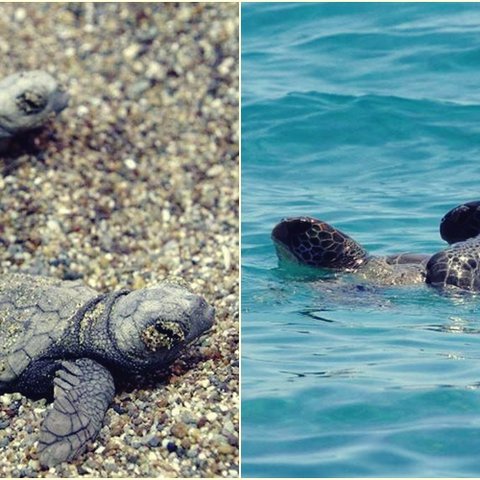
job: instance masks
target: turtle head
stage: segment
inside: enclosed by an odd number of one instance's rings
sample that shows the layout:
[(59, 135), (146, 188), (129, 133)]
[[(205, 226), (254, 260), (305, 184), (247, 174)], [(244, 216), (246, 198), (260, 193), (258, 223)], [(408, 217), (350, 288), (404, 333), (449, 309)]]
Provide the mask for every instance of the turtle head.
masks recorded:
[(442, 219), (440, 225), (440, 233), (442, 238), (450, 244), (461, 242), (477, 236), (480, 234), (480, 201), (474, 201), (462, 204), (449, 211)]
[(118, 299), (112, 309), (110, 320), (111, 326), (110, 330), (114, 336), (116, 347), (134, 364), (144, 368), (167, 365), (176, 359), (187, 345), (193, 342), (201, 336), (212, 327), (214, 319), (214, 309), (200, 296), (192, 293), (184, 287), (168, 283), (162, 283), (149, 288), (134, 291), (123, 296)]
[(313, 267), (337, 269), (347, 269), (356, 270), (365, 260), (368, 254), (359, 244), (342, 232), (323, 221), (309, 217), (295, 217), (284, 219), (274, 227), (271, 235), (280, 259), (285, 259)]
[(0, 82), (0, 123), (2, 128), (12, 134), (24, 132), (42, 126), (51, 115), (57, 114), (67, 107), (69, 99), (69, 95), (50, 74), (42, 71), (26, 71), (9, 76)]

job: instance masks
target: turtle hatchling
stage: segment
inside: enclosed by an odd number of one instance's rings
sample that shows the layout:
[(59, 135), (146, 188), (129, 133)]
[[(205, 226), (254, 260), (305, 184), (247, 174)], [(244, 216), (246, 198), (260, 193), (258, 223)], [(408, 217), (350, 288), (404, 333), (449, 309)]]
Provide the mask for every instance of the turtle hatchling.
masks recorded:
[(62, 281), (57, 279), (20, 274), (0, 275), (0, 394), (8, 392), (20, 392), (32, 398), (54, 398), (42, 424), (38, 444), (39, 460), (42, 465), (48, 467), (73, 459), (84, 451), (89, 441), (95, 438), (102, 426), (106, 411), (114, 396), (115, 381), (135, 375), (152, 373), (169, 365), (192, 343), (212, 327), (214, 319), (214, 309), (201, 297), (180, 286), (165, 282), (144, 289), (131, 291), (125, 290), (101, 294), (77, 281)]
[(10, 139), (16, 135), (41, 127), (52, 115), (56, 115), (66, 108), (70, 97), (51, 75), (43, 71), (34, 70), (19, 72), (4, 78), (0, 82), (0, 151), (6, 148)]

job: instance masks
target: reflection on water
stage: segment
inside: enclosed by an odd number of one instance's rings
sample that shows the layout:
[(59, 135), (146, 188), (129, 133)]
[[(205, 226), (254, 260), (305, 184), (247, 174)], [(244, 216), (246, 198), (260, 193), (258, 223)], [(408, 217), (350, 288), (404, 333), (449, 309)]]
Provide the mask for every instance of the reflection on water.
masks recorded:
[(309, 317), (315, 320), (318, 320), (329, 323), (333, 323), (335, 321), (330, 319), (329, 319), (319, 313), (324, 312), (329, 310), (327, 309), (303, 309), (305, 310), (300, 310), (298, 313), (305, 316)]
[(339, 369), (341, 370), (318, 371), (299, 372), (295, 372), (280, 370), (279, 373), (286, 374), (295, 378), (316, 377), (324, 377), (328, 378), (335, 377), (354, 377), (359, 376), (360, 372), (354, 369)]

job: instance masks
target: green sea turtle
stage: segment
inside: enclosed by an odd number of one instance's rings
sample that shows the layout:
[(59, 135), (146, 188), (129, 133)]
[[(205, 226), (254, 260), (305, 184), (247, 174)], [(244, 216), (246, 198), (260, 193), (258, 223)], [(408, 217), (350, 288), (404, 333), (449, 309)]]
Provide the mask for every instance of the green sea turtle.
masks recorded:
[(24, 133), (42, 126), (51, 116), (59, 113), (68, 106), (69, 96), (51, 75), (43, 71), (34, 70), (19, 72), (4, 78), (0, 82), (0, 151), (6, 148), (11, 138), (19, 134)]
[(50, 466), (75, 458), (98, 433), (102, 425), (105, 413), (114, 396), (116, 380), (135, 375), (152, 373), (168, 365), (176, 359), (188, 345), (197, 339), (213, 325), (214, 309), (201, 297), (180, 286), (166, 283), (135, 291), (121, 290), (113, 293), (101, 294), (77, 281), (67, 281), (21, 274), (0, 275), (0, 393), (17, 391), (34, 398), (46, 397), (55, 399), (42, 424), (38, 447), (40, 464)]
[(325, 222), (309, 217), (285, 218), (273, 228), (272, 237), (278, 254), (281, 259), (288, 259), (307, 266), (352, 272), (379, 285), (393, 285), (412, 284), (425, 282), (436, 287), (454, 286), (465, 290), (480, 291), (480, 201), (474, 201), (457, 206), (446, 214), (440, 222), (440, 236), (452, 246), (433, 255), (406, 253), (381, 257), (371, 255), (352, 238)]

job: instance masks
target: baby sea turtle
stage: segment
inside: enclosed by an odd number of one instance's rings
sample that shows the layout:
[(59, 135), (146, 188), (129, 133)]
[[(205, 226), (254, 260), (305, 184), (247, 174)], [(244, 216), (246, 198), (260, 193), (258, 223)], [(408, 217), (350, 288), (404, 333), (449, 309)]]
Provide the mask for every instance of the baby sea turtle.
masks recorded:
[(0, 393), (17, 391), (33, 398), (53, 397), (53, 404), (48, 410), (41, 429), (38, 447), (40, 464), (48, 467), (74, 458), (85, 449), (88, 441), (95, 438), (102, 426), (105, 413), (114, 396), (115, 388), (114, 379), (124, 379), (131, 375), (151, 373), (168, 365), (176, 359), (188, 345), (213, 326), (214, 310), (203, 298), (177, 285), (162, 283), (145, 289), (133, 291), (123, 290), (111, 293), (101, 294), (77, 281), (67, 281), (21, 274), (0, 275)]
[(51, 117), (61, 112), (68, 104), (69, 96), (51, 75), (43, 71), (36, 70), (19, 72), (0, 80), (0, 151), (8, 146), (9, 139), (17, 135), (41, 127)]
[(455, 286), (465, 290), (480, 291), (480, 201), (474, 201), (457, 206), (446, 214), (440, 222), (440, 236), (452, 246), (433, 255), (406, 253), (381, 257), (369, 255), (366, 250), (350, 237), (327, 223), (310, 217), (300, 217), (283, 219), (272, 231), (272, 237), (278, 254), (281, 259), (285, 258), (308, 266), (353, 272), (378, 284), (387, 285), (416, 284), (424, 282), (436, 287)]

